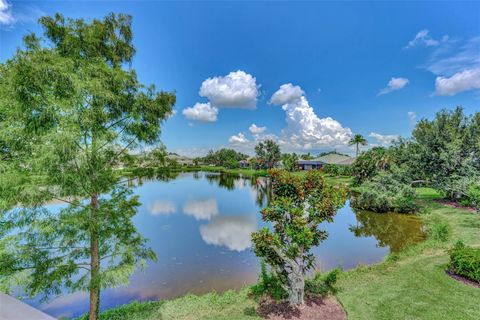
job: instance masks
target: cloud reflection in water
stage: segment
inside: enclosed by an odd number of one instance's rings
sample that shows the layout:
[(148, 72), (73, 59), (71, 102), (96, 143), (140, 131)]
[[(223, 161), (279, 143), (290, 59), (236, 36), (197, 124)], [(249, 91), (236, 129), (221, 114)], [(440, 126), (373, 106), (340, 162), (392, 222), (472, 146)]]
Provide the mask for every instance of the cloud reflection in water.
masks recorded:
[(202, 239), (208, 244), (211, 244), (219, 246), (224, 246), (231, 250), (240, 252), (247, 249), (251, 246), (251, 233), (256, 230), (256, 222), (253, 217), (239, 216), (219, 216), (221, 217), (216, 217), (208, 224), (199, 226)]

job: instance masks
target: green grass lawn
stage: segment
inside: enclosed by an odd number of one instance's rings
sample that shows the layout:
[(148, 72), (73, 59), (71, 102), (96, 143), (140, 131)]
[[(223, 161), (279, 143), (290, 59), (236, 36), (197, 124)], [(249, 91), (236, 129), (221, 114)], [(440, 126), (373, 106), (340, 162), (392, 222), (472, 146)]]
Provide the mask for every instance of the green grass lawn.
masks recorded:
[[(458, 240), (462, 240), (468, 245), (480, 247), (480, 215), (463, 210), (444, 206), (431, 200), (441, 197), (435, 190), (428, 188), (417, 188), (424, 210), (420, 217), (424, 220), (426, 227), (437, 221), (448, 222), (452, 233), (446, 243), (429, 239), (394, 256), (389, 256), (385, 262), (373, 266), (361, 267), (342, 273), (339, 278), (337, 297), (346, 310), (349, 319), (363, 319), (367, 320), (380, 319), (390, 320), (395, 319), (452, 319), (457, 320), (480, 319), (480, 289), (471, 287), (450, 278), (444, 271), (448, 258), (447, 250)], [(109, 320), (161, 320), (176, 319), (181, 320), (260, 319), (255, 313), (256, 303), (248, 297), (248, 287), (238, 292), (230, 291), (223, 294), (211, 293), (199, 296), (189, 295), (177, 299), (144, 303), (133, 303), (104, 312), (100, 319)], [(329, 177), (331, 182), (338, 178)]]
[(480, 319), (480, 290), (466, 285), (452, 279), (445, 274), (444, 269), (449, 259), (446, 250), (452, 246), (457, 240), (462, 239), (467, 244), (480, 247), (480, 216), (464, 210), (446, 207), (429, 201), (424, 204), (432, 210), (423, 217), (427, 224), (433, 220), (447, 221), (453, 230), (449, 240), (443, 244), (430, 239), (421, 244), (407, 250), (397, 257), (391, 258), (384, 263), (369, 267), (363, 267), (343, 273), (339, 281), (340, 291), (337, 296), (347, 312), (349, 319), (453, 319)]

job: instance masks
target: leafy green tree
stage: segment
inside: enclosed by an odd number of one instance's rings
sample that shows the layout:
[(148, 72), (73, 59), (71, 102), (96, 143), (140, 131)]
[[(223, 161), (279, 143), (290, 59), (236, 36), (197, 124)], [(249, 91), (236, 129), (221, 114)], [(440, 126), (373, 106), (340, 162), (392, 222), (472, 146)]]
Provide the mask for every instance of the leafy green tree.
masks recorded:
[(364, 145), (363, 146), (367, 145), (367, 140), (360, 134), (355, 134), (351, 139), (349, 142), (349, 145), (356, 145), (356, 156), (358, 157), (360, 149), (359, 148), (360, 145)]
[(223, 148), (216, 151), (210, 150), (205, 157), (200, 159), (203, 163), (230, 168), (239, 168), (239, 161), (244, 160), (248, 158), (248, 156), (232, 149)]
[(419, 145), (418, 152), (419, 161), (422, 167), (422, 171), (427, 178), (432, 182), (434, 186), (444, 191), (447, 196), (452, 199), (458, 200), (465, 196), (466, 189), (468, 185), (467, 181), (471, 178), (479, 176), (480, 168), (480, 111), (471, 116), (465, 115), (462, 108), (458, 107), (454, 111), (444, 110), (438, 112), (433, 120), (422, 119), (417, 124), (412, 134), (415, 142)]
[(262, 168), (270, 169), (274, 167), (277, 162), (281, 160), (281, 154), (279, 145), (275, 141), (271, 140), (266, 140), (261, 142), (260, 142), (255, 146), (255, 150), (257, 161), (261, 164)]
[(309, 152), (305, 154), (301, 154), (300, 157), (300, 159), (307, 160), (311, 160), (315, 158), (312, 156), (310, 152)]
[(295, 153), (290, 153), (292, 154), (286, 153), (284, 154), (282, 154), (282, 160), (284, 168), (288, 171), (293, 172), (297, 167), (298, 155)]
[(387, 170), (390, 168), (392, 159), (389, 153), (388, 149), (381, 147), (375, 147), (371, 149), (362, 153), (355, 161), (352, 168), (354, 179), (354, 184), (359, 185), (365, 181), (369, 180), (375, 176), (378, 172)]
[[(2, 255), (0, 263), (3, 279), (23, 271), (28, 277), (27, 291), (32, 295), (42, 292), (46, 295), (58, 294), (64, 286), (72, 291), (88, 290), (90, 294), (89, 320), (98, 319), (101, 289), (125, 283), (135, 267), (147, 259), (155, 259), (154, 251), (146, 247), (146, 241), (136, 230), (131, 220), (139, 203), (115, 171), (123, 155), (141, 144), (152, 144), (158, 141), (161, 123), (171, 114), (175, 99), (175, 94), (156, 91), (153, 86), (146, 87), (139, 82), (131, 64), (135, 51), (132, 41), (131, 16), (110, 14), (102, 20), (65, 19), (61, 14), (51, 17), (43, 17), (39, 21), (44, 30), (44, 40), (31, 33), (25, 37), (25, 49), (18, 50), (13, 58), (1, 65), (0, 84), (2, 95), (0, 140), (5, 140), (7, 145), (26, 156), (20, 167), (38, 180), (24, 187), (14, 200), (23, 203), (24, 208), (17, 208), (2, 217), (2, 233), (7, 236), (1, 240)], [(62, 201), (66, 206), (55, 213), (41, 207), (51, 200)]]
[(321, 173), (316, 170), (309, 171), (302, 179), (282, 170), (269, 170), (272, 181), (272, 198), (268, 206), (262, 210), (262, 219), (273, 224), (273, 231), (266, 227), (252, 234), (253, 249), (256, 255), (269, 264), (273, 273), (279, 280), (283, 289), (287, 292), (291, 306), (304, 304), (305, 278), (308, 271), (314, 266), (315, 258), (310, 251), (312, 247), (317, 246), (328, 237), (327, 231), (317, 229), (323, 221), (332, 221), (335, 214), (345, 200), (343, 191), (326, 185)]

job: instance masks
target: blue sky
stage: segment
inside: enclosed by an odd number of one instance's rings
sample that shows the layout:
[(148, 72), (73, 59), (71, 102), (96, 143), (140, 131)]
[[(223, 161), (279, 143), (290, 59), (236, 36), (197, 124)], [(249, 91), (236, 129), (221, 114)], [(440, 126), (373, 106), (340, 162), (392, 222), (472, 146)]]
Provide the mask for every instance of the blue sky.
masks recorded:
[(437, 110), (462, 105), (468, 114), (480, 110), (480, 2), (458, 2), (391, 3), (383, 2), (340, 3), (320, 2), (239, 2), (73, 1), (0, 1), (0, 62), (8, 59), (21, 44), (21, 38), (28, 31), (41, 32), (35, 21), (40, 16), (59, 12), (68, 17), (100, 18), (113, 11), (131, 14), (133, 18), (134, 43), (137, 51), (133, 64), (142, 83), (156, 85), (159, 89), (177, 91), (176, 113), (163, 127), (162, 140), (169, 150), (188, 155), (199, 155), (212, 148), (231, 147), (249, 153), (257, 141), (271, 137), (280, 142), (284, 151), (313, 152), (336, 150), (353, 153), (346, 143), (352, 134), (359, 133), (367, 137), (371, 145), (386, 144), (397, 135), (408, 137), (417, 119), (432, 118)]

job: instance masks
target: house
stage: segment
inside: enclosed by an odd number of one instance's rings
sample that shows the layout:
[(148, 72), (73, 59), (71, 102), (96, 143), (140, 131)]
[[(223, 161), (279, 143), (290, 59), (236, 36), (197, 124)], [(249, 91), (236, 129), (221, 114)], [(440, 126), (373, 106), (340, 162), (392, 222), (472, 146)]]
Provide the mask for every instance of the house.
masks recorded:
[(297, 165), (299, 170), (304, 170), (321, 169), (324, 165), (328, 164), (341, 165), (350, 165), (354, 163), (355, 159), (346, 155), (339, 154), (335, 153), (331, 153), (311, 160), (305, 160), (301, 159), (297, 161)]
[(193, 159), (183, 156), (174, 153), (170, 153), (167, 155), (167, 159), (175, 161), (180, 165), (185, 166), (193, 166), (194, 164), (194, 163)]
[(322, 162), (325, 164), (345, 165), (352, 164), (354, 161), (356, 159), (346, 155), (335, 153), (330, 153), (320, 157), (314, 159)]
[(250, 164), (248, 160), (246, 159), (239, 161), (239, 167), (242, 168), (249, 168), (250, 166)]
[(325, 163), (321, 161), (315, 159), (311, 160), (305, 160), (301, 159), (297, 161), (297, 165), (300, 170), (304, 170), (321, 169)]

